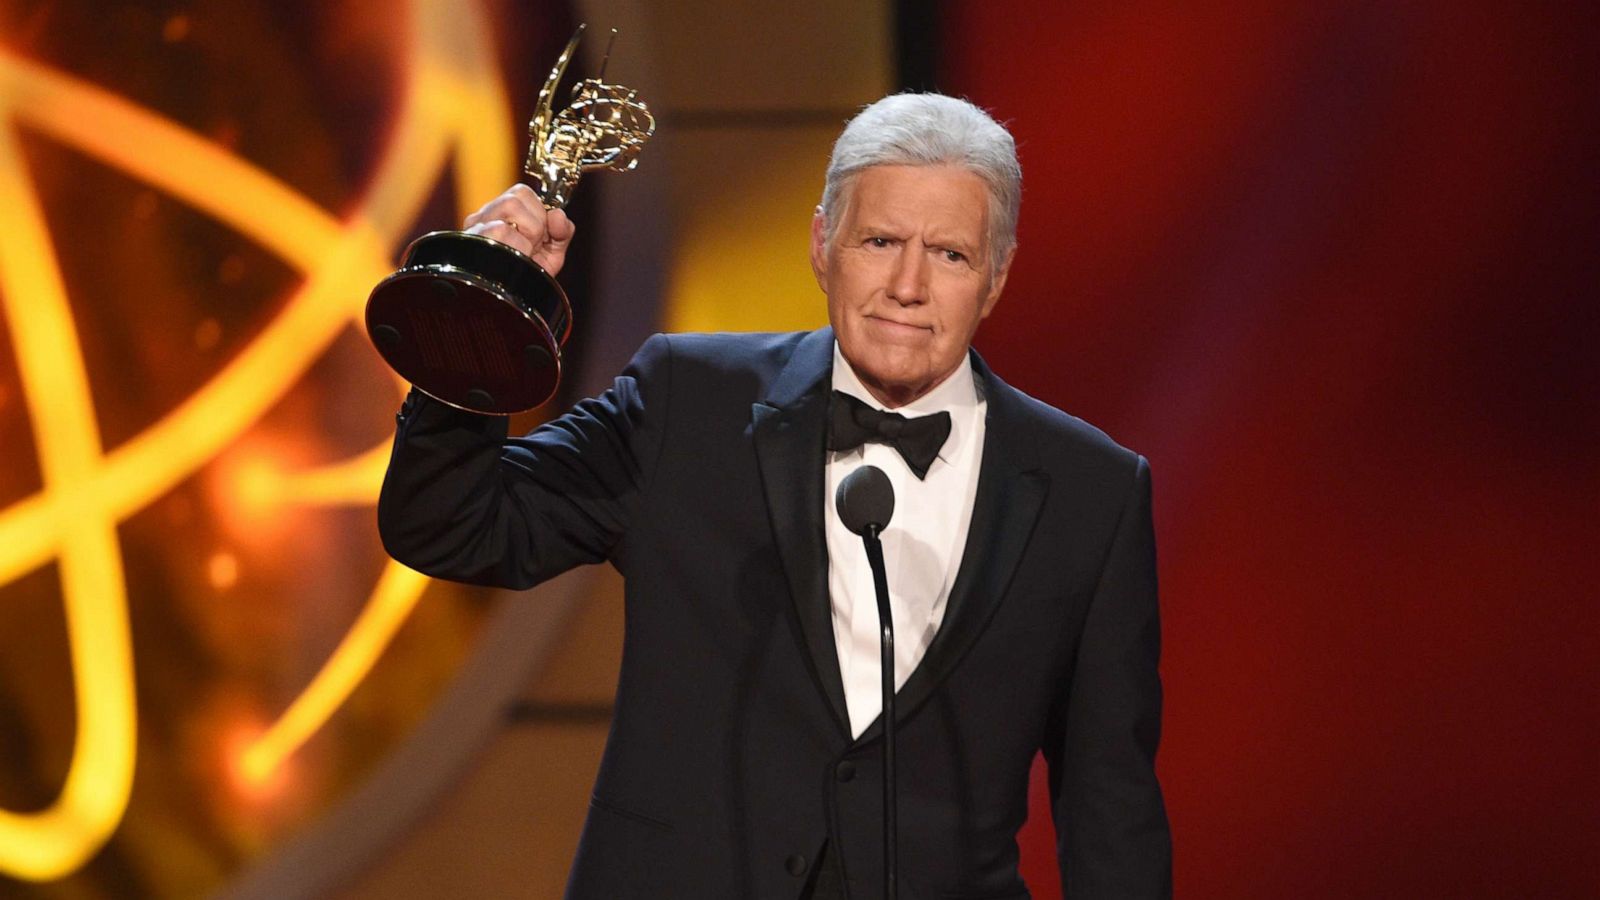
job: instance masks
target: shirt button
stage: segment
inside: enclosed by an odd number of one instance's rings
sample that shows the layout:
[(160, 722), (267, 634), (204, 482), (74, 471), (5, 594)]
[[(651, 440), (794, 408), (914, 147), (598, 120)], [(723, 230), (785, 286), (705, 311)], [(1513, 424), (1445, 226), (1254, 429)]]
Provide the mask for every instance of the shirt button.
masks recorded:
[(836, 777), (839, 782), (850, 782), (855, 776), (856, 772), (856, 768), (853, 762), (847, 760), (838, 764), (836, 768)]
[(792, 875), (797, 877), (802, 875), (806, 872), (807, 866), (807, 859), (802, 855), (796, 854), (788, 857), (785, 863), (787, 871)]

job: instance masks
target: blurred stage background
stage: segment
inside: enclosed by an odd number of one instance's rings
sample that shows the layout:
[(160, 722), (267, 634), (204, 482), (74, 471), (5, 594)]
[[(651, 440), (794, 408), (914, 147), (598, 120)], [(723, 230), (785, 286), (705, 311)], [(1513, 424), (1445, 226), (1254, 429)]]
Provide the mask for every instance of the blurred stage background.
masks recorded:
[[(618, 582), (609, 568), (577, 572), (521, 598), (430, 582), (385, 561), (371, 511), (400, 392), (354, 326), (367, 292), (413, 234), (452, 224), (515, 178), (533, 96), (575, 21), (593, 29), (573, 71), (593, 72), (606, 27), (622, 30), (607, 76), (641, 89), (661, 126), (635, 174), (590, 177), (579, 192), (580, 256), (562, 277), (580, 303), (567, 401), (601, 387), (652, 330), (811, 328), (825, 315), (805, 260), (806, 233), (831, 138), (858, 106), (898, 87), (939, 88), (989, 108), (1018, 135), (1026, 183), (1017, 267), (978, 347), (1009, 382), (1095, 423), (1151, 458), (1156, 476), (1168, 708), (1160, 765), (1174, 828), (1180, 897), (1590, 897), (1600, 893), (1600, 601), (1593, 586), (1600, 491), (1596, 300), (1600, 290), (1600, 80), (1594, 15), (1585, 4), (1224, 2), (1178, 11), (1153, 3), (941, 3), (347, 2), (0, 3), (0, 875), (0, 898), (559, 896), (606, 731), (620, 637)], [(1026, 875), (1040, 898), (1058, 896), (1047, 816), (1035, 816), (1022, 836)]]

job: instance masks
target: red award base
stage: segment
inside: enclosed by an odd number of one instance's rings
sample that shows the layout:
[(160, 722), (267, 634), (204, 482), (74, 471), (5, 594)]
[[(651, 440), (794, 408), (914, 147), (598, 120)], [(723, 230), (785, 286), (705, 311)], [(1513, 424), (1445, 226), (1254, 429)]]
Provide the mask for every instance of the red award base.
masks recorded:
[(457, 408), (485, 414), (508, 415), (537, 407), (553, 397), (561, 375), (561, 349), (571, 329), (571, 306), (562, 288), (541, 266), (514, 248), (479, 235), (442, 231), (421, 236), (407, 248), (402, 267), (378, 284), (368, 299), (365, 315), (369, 335), (384, 360), (403, 378), (428, 395)]

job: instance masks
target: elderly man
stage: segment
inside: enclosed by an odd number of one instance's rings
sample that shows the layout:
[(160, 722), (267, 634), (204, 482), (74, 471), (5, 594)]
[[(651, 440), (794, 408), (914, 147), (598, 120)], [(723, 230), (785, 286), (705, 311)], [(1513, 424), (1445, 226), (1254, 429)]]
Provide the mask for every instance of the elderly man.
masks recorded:
[[(1154, 764), (1160, 720), (1159, 637), (1148, 465), (1095, 429), (1004, 384), (969, 347), (1001, 294), (1014, 251), (1021, 178), (1011, 135), (978, 108), (952, 97), (903, 94), (879, 100), (850, 122), (836, 143), (812, 229), (810, 260), (827, 301), (831, 327), (801, 334), (653, 336), (607, 392), (521, 438), (507, 438), (505, 419), (462, 413), (415, 393), (405, 403), (378, 514), (386, 547), (400, 561), (437, 577), (522, 589), (580, 564), (609, 560), (626, 578), (626, 630), (614, 719), (566, 896), (573, 898), (857, 898), (877, 895), (883, 871), (880, 667), (874, 586), (861, 546), (832, 509), (835, 485), (862, 464), (884, 469), (896, 490), (897, 512), (883, 536), (896, 634), (900, 894), (907, 898), (1026, 898), (1014, 835), (1025, 820), (1031, 759), (1046, 755), (1064, 886), (1069, 898), (1145, 898), (1170, 894), (1170, 838)], [(571, 221), (517, 186), (467, 220), (468, 230), (506, 242), (556, 272), (574, 232)]]

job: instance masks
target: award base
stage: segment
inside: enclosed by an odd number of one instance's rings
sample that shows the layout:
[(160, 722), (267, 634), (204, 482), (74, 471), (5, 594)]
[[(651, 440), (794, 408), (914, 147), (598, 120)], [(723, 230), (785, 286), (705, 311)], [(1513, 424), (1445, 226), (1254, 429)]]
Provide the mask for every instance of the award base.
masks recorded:
[(374, 287), (364, 312), (368, 333), (381, 356), (400, 376), (431, 397), (458, 408), (484, 414), (508, 415), (537, 407), (553, 397), (561, 375), (561, 349), (571, 330), (571, 306), (561, 286), (535, 261), (511, 247), (483, 236), (442, 230), (421, 236), (407, 248), (401, 268)]

